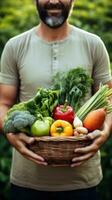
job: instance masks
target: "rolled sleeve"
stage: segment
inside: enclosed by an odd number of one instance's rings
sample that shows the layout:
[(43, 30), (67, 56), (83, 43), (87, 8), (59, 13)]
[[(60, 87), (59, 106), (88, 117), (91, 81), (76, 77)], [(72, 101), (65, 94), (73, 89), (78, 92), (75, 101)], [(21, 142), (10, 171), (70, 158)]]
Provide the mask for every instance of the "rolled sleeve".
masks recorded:
[(12, 42), (9, 40), (5, 46), (1, 57), (0, 70), (0, 83), (3, 84), (14, 85), (18, 85), (19, 79), (18, 73), (16, 60), (14, 52), (14, 49), (12, 45)]
[(7, 74), (1, 73), (0, 71), (0, 82), (1, 84), (12, 85), (18, 85), (18, 79), (15, 77), (11, 76)]
[(95, 86), (99, 86), (100, 83), (104, 84), (111, 80), (112, 80), (111, 70), (110, 65), (110, 61), (108, 53), (106, 48), (103, 42), (100, 38), (98, 38), (94, 54), (94, 63), (93, 74), (94, 84)]

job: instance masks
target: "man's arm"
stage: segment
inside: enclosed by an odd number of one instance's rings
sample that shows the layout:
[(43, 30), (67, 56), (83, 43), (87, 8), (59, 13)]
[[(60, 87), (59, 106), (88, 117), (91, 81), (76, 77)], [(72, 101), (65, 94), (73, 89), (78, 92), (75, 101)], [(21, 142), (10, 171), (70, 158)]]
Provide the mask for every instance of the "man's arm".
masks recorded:
[[(101, 131), (96, 131), (96, 135), (94, 132), (87, 135), (88, 139), (89, 139), (93, 140), (92, 144), (86, 147), (81, 148), (77, 148), (75, 151), (75, 153), (78, 153), (78, 157), (73, 158), (73, 164), (72, 162), (71, 167), (75, 167), (80, 165), (87, 160), (94, 156), (96, 153), (107, 140), (109, 138), (110, 134), (112, 131), (112, 113), (111, 113), (107, 115), (105, 120), (104, 125)], [(109, 87), (110, 88), (112, 88), (112, 81), (110, 81), (106, 83)], [(97, 91), (98, 89), (99, 88), (94, 88), (94, 91)], [(112, 98), (110, 100), (112, 103)], [(80, 157), (79, 155), (80, 153)]]
[[(106, 133), (107, 131), (107, 138), (109, 136), (112, 131), (112, 113), (111, 113), (107, 115), (104, 123), (103, 129)], [(106, 84), (110, 87), (108, 88), (112, 88), (112, 81), (108, 81)], [(100, 88), (96, 87), (98, 88), (94, 88), (94, 92), (95, 92)], [(110, 99), (110, 103), (112, 104), (112, 96)]]
[(17, 88), (13, 86), (6, 85), (2, 85), (1, 83), (0, 88), (0, 132), (2, 132), (3, 126), (3, 122), (6, 114), (9, 108), (15, 103), (17, 94)]
[[(8, 133), (7, 132), (6, 137), (11, 145), (20, 153), (26, 158), (36, 163), (36, 164), (40, 164), (45, 165), (47, 164), (42, 157), (34, 153), (28, 149), (27, 149), (26, 145), (29, 144), (33, 143), (35, 141), (34, 137), (29, 137), (23, 133), (16, 134), (12, 133)], [(5, 85), (1, 84), (0, 87), (0, 132), (3, 132), (3, 124), (5, 116), (8, 110), (16, 101), (17, 92), (17, 88), (14, 86)]]

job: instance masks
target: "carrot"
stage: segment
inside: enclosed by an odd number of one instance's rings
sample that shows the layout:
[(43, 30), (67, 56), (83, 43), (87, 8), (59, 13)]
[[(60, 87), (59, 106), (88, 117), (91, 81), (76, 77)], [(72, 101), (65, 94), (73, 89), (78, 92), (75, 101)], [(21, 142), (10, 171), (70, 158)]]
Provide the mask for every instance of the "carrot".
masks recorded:
[(92, 111), (89, 113), (88, 114), (84, 120), (83, 122), (83, 126), (88, 129), (89, 133), (91, 131), (97, 130), (95, 129), (100, 129), (102, 126), (104, 122), (106, 115), (106, 109), (105, 108), (102, 108)]

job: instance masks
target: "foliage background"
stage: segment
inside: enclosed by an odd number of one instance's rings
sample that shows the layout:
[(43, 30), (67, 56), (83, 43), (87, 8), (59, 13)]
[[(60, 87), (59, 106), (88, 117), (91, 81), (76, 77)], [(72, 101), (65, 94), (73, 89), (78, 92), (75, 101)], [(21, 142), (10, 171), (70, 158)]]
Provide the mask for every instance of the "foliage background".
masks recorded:
[[(104, 42), (107, 48), (111, 62), (112, 60), (112, 48), (111, 50), (112, 42), (112, 28), (111, 30), (112, 24), (112, 0), (77, 0), (74, 7), (72, 14), (69, 20), (75, 26), (79, 27), (96, 34), (100, 36)], [(0, 3), (0, 56), (2, 52), (4, 47), (4, 46), (8, 39), (18, 34), (31, 28), (39, 23), (38, 15), (37, 15), (34, 3), (34, 0), (2, 0)], [(10, 199), (10, 195), (9, 190), (10, 192), (9, 175), (11, 162), (12, 150), (10, 146), (4, 137), (0, 135), (0, 200), (6, 200)], [(101, 151), (102, 155), (102, 161), (103, 173), (104, 177), (99, 187), (99, 194), (102, 200), (112, 200), (112, 185), (111, 187), (112, 179), (112, 139), (110, 138), (107, 143), (103, 146)]]

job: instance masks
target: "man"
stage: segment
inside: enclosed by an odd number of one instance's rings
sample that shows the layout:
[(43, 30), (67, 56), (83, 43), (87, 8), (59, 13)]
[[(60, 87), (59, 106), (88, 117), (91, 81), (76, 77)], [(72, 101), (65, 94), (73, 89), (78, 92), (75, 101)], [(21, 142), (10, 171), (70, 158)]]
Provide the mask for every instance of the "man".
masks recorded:
[[(99, 37), (93, 34), (84, 31), (71, 25), (67, 21), (68, 17), (73, 5), (73, 0), (36, 0), (36, 7), (38, 11), (40, 19), (40, 24), (32, 29), (9, 40), (4, 49), (1, 60), (1, 69), (0, 80), (1, 84), (0, 93), (0, 127), (2, 131), (4, 118), (6, 113), (11, 106), (16, 103), (17, 97), (21, 102), (30, 98), (36, 93), (37, 87), (49, 87), (51, 83), (51, 79), (53, 74), (58, 71), (64, 71), (76, 67), (81, 66), (85, 68), (94, 80), (94, 91), (96, 91), (100, 83), (107, 84), (112, 88), (112, 82), (109, 67), (109, 60), (107, 52), (103, 43)], [(99, 149), (106, 141), (109, 136), (111, 127), (111, 116), (109, 116), (105, 121), (103, 130), (100, 132), (100, 136), (90, 133), (90, 136), (93, 141), (92, 145), (81, 149), (76, 149), (80, 154), (80, 156), (72, 160), (71, 166), (67, 167), (54, 167), (48, 166), (44, 159), (27, 149), (26, 144), (34, 143), (34, 138), (26, 136), (23, 132), (17, 135), (9, 132), (6, 136), (11, 145), (14, 147), (11, 174), (12, 199), (17, 199), (25, 200), (42, 198), (55, 200), (56, 199), (73, 200), (71, 199), (82, 200), (97, 199), (96, 187), (100, 182), (102, 178), (102, 173), (100, 163)]]

